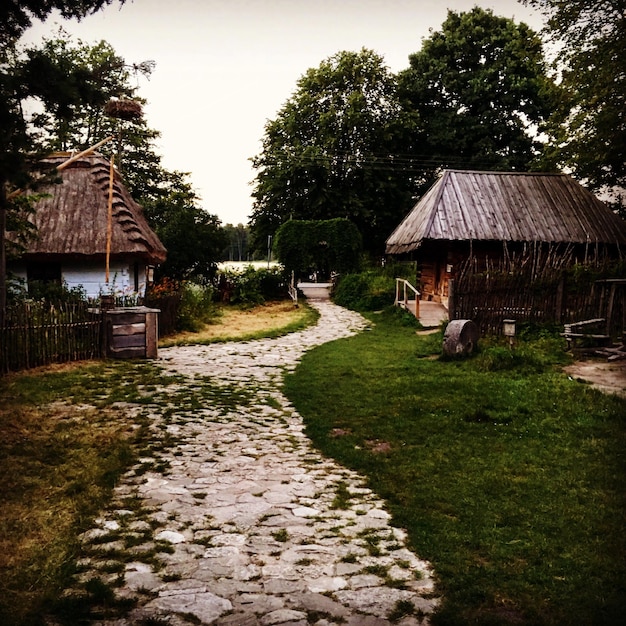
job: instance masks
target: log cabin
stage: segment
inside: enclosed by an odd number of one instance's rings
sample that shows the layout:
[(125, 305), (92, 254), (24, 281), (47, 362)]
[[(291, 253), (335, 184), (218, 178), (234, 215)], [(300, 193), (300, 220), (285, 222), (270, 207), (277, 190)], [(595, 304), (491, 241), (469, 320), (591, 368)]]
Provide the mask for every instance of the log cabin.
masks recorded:
[(620, 258), (626, 256), (626, 222), (608, 208), (603, 202), (568, 175), (564, 174), (444, 170), (440, 177), (411, 210), (386, 241), (386, 254), (397, 258), (416, 262), (421, 299), (440, 302), (447, 306), (449, 281), (468, 258), (476, 260), (479, 264), (521, 251), (530, 246), (549, 247), (555, 254), (567, 250), (572, 262), (581, 262), (591, 254)]

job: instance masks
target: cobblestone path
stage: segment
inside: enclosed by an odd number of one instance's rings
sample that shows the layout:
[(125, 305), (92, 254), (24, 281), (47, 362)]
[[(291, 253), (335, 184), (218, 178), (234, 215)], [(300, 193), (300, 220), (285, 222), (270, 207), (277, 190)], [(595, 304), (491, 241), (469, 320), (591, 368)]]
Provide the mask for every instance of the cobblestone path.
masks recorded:
[[(84, 550), (80, 578), (83, 584), (95, 578), (114, 587), (117, 600), (131, 599), (137, 603), (124, 617), (93, 622), (101, 625), (208, 624), (219, 626), (328, 626), (332, 625), (369, 626), (429, 624), (429, 616), (437, 605), (431, 568), (405, 547), (405, 532), (391, 526), (382, 501), (365, 486), (361, 477), (316, 452), (305, 435), (301, 417), (280, 391), (284, 373), (294, 368), (303, 352), (317, 345), (359, 332), (367, 326), (363, 317), (327, 302), (313, 302), (322, 315), (317, 326), (277, 339), (161, 349), (159, 365), (177, 381), (166, 389), (170, 402), (151, 412), (152, 431), (163, 445), (124, 476), (116, 489), (110, 510), (103, 512), (95, 527), (82, 537)], [(336, 507), (338, 494), (346, 504)]]

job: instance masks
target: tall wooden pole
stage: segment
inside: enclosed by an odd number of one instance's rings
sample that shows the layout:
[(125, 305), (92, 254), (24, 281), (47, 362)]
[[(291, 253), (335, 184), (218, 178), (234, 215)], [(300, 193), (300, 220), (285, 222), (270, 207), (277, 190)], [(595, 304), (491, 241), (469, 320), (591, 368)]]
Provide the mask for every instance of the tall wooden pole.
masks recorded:
[(109, 184), (107, 219), (106, 252), (106, 260), (105, 281), (108, 286), (109, 283), (110, 254), (112, 233), (112, 207), (113, 191), (114, 169), (114, 158), (112, 154), (110, 161)]
[(4, 324), (6, 313), (7, 292), (6, 271), (6, 233), (7, 211), (7, 200), (4, 180), (0, 182), (0, 332), (4, 332)]

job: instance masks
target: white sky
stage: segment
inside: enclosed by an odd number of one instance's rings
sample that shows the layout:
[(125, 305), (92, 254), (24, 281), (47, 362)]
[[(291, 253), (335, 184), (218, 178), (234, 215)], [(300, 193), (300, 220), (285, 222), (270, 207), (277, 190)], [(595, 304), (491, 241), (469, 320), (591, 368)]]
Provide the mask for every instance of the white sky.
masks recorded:
[(295, 90), (299, 76), (341, 50), (358, 51), (363, 47), (375, 50), (394, 73), (408, 67), (408, 55), (421, 49), (422, 39), (441, 27), (449, 9), (466, 12), (476, 5), (493, 9), (495, 14), (525, 22), (539, 32), (544, 22), (539, 14), (515, 0), (128, 0), (121, 9), (117, 2), (80, 22), (51, 17), (45, 23), (35, 22), (20, 43), (37, 46), (44, 37), (54, 36), (59, 26), (89, 45), (105, 39), (128, 64), (153, 59), (157, 65), (150, 80), (140, 79), (138, 94), (149, 101), (143, 111), (149, 126), (163, 134), (157, 145), (166, 169), (190, 172), (190, 181), (201, 198), (202, 207), (226, 223), (247, 223), (252, 206), (251, 183), (255, 175), (249, 159), (259, 153), (266, 121), (273, 118)]

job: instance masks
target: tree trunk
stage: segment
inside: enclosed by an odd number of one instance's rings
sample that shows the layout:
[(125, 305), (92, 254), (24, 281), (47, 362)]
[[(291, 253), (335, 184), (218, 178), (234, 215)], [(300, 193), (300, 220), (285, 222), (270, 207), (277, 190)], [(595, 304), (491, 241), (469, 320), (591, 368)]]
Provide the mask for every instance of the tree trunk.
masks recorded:
[(7, 291), (7, 283), (6, 278), (7, 274), (6, 261), (6, 235), (7, 213), (7, 205), (6, 190), (4, 181), (0, 181), (0, 333), (3, 330), (6, 313)]

